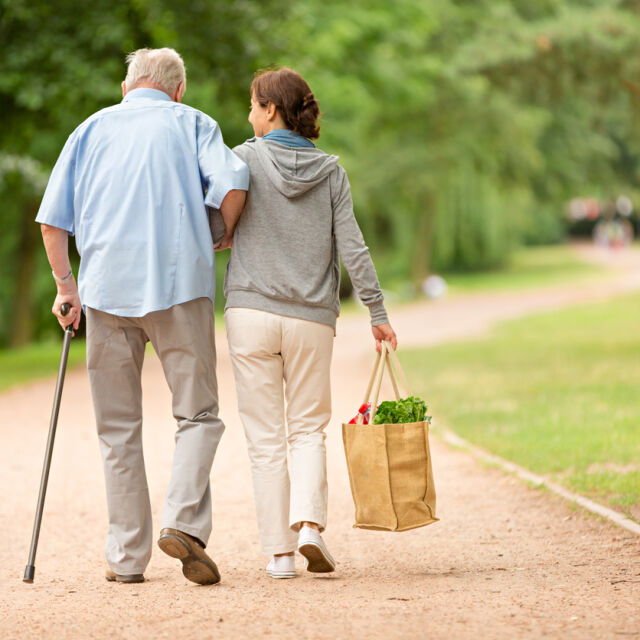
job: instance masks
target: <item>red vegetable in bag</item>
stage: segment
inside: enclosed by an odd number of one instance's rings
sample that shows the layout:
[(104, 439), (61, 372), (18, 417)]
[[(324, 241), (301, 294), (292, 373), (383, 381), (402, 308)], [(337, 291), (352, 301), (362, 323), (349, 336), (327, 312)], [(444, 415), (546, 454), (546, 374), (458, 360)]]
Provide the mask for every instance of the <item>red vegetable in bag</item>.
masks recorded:
[(361, 405), (359, 409), (358, 414), (351, 420), (350, 420), (349, 424), (357, 424), (361, 415), (363, 418), (362, 424), (369, 424), (371, 413), (371, 403), (366, 403)]

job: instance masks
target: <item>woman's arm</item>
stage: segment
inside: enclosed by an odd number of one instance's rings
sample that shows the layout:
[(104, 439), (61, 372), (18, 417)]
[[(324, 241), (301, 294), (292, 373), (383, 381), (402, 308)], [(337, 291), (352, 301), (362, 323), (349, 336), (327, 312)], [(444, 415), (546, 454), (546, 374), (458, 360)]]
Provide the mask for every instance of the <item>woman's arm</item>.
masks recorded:
[(247, 192), (243, 190), (234, 190), (228, 192), (225, 196), (220, 206), (220, 212), (224, 222), (225, 230), (223, 238), (214, 246), (214, 250), (221, 250), (231, 248), (233, 241), (233, 236), (235, 228), (245, 205)]
[(376, 342), (376, 349), (380, 352), (382, 339), (389, 341), (395, 351), (397, 344), (396, 334), (390, 324), (384, 304), (384, 299), (370, 254), (354, 215), (350, 188), (347, 175), (340, 167), (332, 187), (333, 231), (339, 254), (350, 277), (356, 293), (361, 301), (369, 308), (373, 335)]

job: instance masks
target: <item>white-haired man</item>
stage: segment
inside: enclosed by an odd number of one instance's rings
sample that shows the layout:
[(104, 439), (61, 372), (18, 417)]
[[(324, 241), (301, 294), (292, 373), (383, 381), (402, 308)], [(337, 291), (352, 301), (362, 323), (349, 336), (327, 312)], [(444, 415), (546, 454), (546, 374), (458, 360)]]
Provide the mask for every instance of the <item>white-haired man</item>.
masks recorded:
[[(216, 248), (227, 248), (244, 205), (249, 178), (247, 166), (224, 145), (218, 123), (202, 113), (181, 103), (186, 83), (184, 63), (174, 49), (156, 49), (141, 49), (129, 55), (126, 79), (122, 84), (123, 102), (93, 114), (71, 134), (53, 170), (37, 217), (58, 290), (52, 311), (63, 327), (71, 323), (77, 330), (83, 305), (87, 320), (87, 362), (105, 476), (109, 521), (106, 548), (108, 581), (141, 582), (152, 551), (152, 518), (142, 450), (141, 370), (146, 344), (150, 340), (160, 360), (172, 395), (173, 414), (177, 422), (173, 468), (163, 511), (159, 547), (182, 562), (185, 577), (200, 584), (213, 584), (221, 579), (216, 566), (204, 549), (212, 528), (209, 477), (213, 458), (224, 427), (218, 416), (213, 313), (214, 279), (214, 252), (205, 205), (221, 210), (226, 232)], [(77, 289), (68, 257), (68, 234), (74, 234), (81, 258)], [(61, 316), (62, 303), (73, 305), (67, 316)]]

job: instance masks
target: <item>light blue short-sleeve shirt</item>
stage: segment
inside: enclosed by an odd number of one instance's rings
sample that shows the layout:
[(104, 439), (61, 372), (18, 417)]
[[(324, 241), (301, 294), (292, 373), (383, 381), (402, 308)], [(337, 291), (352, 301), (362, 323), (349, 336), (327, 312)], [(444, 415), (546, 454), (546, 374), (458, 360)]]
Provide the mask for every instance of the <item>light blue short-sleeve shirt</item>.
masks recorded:
[(206, 206), (218, 208), (228, 191), (235, 189), (248, 190), (249, 168), (224, 144), (218, 124), (202, 112), (171, 100), (163, 91), (142, 88), (130, 91), (120, 104), (101, 110), (82, 123), (69, 137), (53, 170), (35, 221), (63, 229), (76, 236), (76, 243), (81, 259), (78, 281), (80, 298), (84, 306), (118, 315), (137, 317), (201, 297), (214, 298), (214, 253)]

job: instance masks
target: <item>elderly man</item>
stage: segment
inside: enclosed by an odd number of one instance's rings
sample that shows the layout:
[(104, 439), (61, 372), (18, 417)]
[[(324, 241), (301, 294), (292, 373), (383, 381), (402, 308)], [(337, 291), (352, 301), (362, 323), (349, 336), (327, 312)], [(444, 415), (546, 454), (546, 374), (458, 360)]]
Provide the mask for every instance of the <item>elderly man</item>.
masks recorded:
[[(217, 123), (201, 112), (181, 104), (186, 82), (183, 60), (173, 49), (156, 49), (141, 49), (129, 55), (122, 102), (93, 114), (70, 135), (53, 170), (37, 217), (58, 290), (53, 309), (61, 325), (78, 326), (83, 306), (87, 317), (87, 362), (104, 469), (109, 517), (106, 551), (108, 581), (141, 582), (152, 551), (152, 520), (142, 447), (141, 372), (146, 343), (150, 341), (158, 355), (172, 395), (173, 414), (177, 422), (173, 467), (165, 502), (158, 545), (167, 554), (182, 561), (184, 576), (198, 584), (214, 584), (221, 578), (215, 564), (204, 550), (212, 525), (209, 477), (214, 455), (224, 427), (218, 416), (213, 313), (214, 279), (214, 251), (205, 205), (221, 210), (226, 232), (216, 248), (227, 248), (247, 197), (248, 167), (225, 146)], [(68, 258), (68, 234), (74, 234), (81, 259), (77, 289)], [(61, 316), (62, 303), (73, 305), (69, 315)]]

